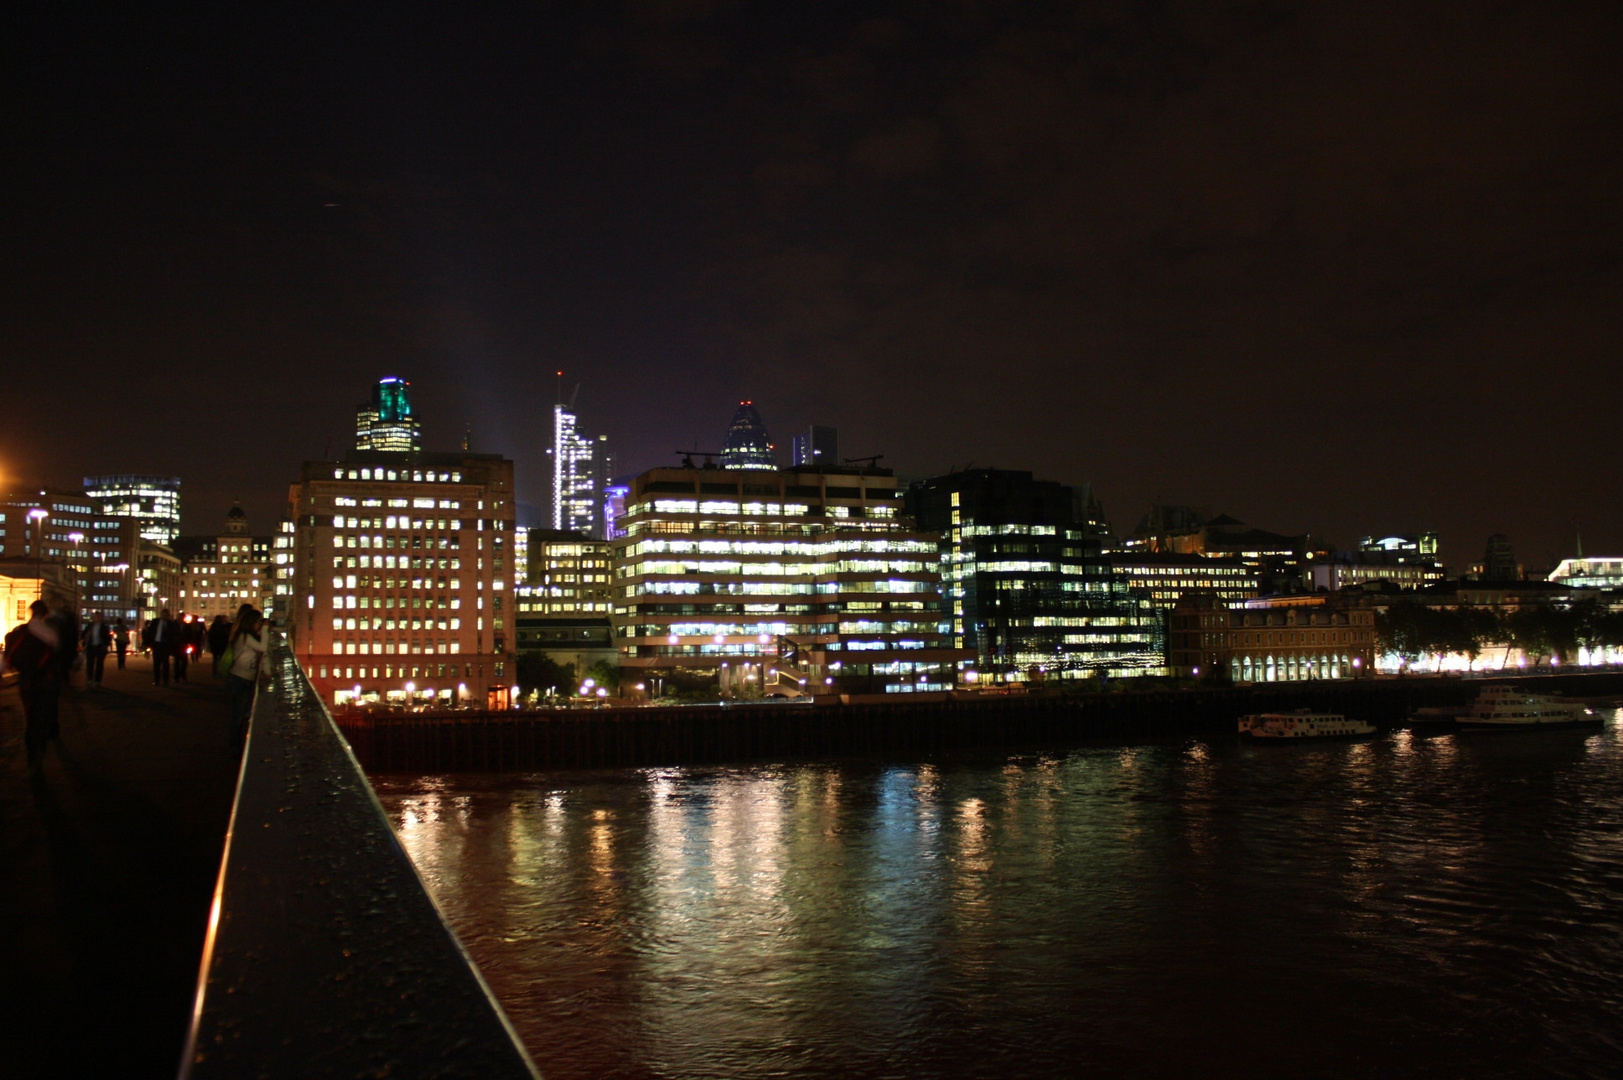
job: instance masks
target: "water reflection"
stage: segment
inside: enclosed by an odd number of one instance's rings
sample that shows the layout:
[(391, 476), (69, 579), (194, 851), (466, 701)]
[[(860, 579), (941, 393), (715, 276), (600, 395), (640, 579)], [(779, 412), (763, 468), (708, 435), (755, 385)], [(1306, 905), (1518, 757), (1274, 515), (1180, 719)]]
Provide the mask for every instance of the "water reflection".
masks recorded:
[(1182, 1076), (1238, 1067), (1260, 1076), (1584, 1075), (1615, 1059), (1613, 1015), (1623, 1001), (1623, 758), (1616, 717), (1599, 735), (1408, 736), (1337, 746), (1246, 748), (1202, 741), (973, 762), (620, 772), (525, 778), (427, 778), (379, 785), (404, 841), (549, 1076), (1070, 1076), (1090, 1068), (1119, 1076)]

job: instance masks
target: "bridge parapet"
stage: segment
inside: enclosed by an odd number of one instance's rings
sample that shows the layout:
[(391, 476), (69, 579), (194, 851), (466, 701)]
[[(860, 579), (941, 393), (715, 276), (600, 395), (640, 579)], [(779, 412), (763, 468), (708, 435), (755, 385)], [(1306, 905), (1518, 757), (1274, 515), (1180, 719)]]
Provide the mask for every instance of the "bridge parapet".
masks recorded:
[(271, 651), (272, 682), (258, 693), (209, 926), (192, 1029), (181, 1068), (181, 1078), (239, 1077), (466, 1076), (532, 1078), (539, 1076), (484, 982), (449, 927), (397, 838), (358, 763), (284, 641)]

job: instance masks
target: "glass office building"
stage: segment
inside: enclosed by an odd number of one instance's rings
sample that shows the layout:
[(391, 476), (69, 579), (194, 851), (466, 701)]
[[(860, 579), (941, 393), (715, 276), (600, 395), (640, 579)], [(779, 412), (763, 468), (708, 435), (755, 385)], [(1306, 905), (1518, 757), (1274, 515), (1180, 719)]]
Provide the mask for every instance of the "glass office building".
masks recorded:
[(421, 449), (421, 423), (412, 411), (409, 381), (396, 377), (384, 377), (374, 386), (371, 401), (358, 407), (356, 427), (356, 449), (362, 451), (415, 452)]
[(977, 468), (917, 483), (908, 493), (908, 509), (921, 528), (939, 533), (941, 578), (950, 608), (951, 643), (975, 650), (983, 678), (1009, 683), (1165, 673), (1160, 619), (1146, 598), (1134, 594), (1104, 563), (1101, 546), (1071, 487), (1034, 479), (1030, 473)]
[(115, 517), (131, 518), (137, 521), (141, 539), (169, 546), (180, 533), (180, 478), (137, 474), (112, 474), (84, 477), (85, 492), (99, 513)]
[(951, 690), (971, 666), (973, 651), (952, 648), (944, 627), (934, 536), (919, 533), (900, 515), (895, 476), (887, 470), (736, 470), (679, 468), (653, 470), (632, 480), (622, 540), (616, 542), (614, 624), (621, 666), (642, 683), (716, 687), (723, 696), (797, 696), (822, 693), (900, 693)]

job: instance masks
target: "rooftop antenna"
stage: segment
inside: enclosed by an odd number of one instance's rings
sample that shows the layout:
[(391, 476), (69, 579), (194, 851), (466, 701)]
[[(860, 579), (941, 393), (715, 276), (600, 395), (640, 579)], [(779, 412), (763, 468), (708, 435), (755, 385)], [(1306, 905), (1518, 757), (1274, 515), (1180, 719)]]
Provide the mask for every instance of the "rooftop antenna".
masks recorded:
[(555, 404), (562, 405), (562, 390), (561, 392), (563, 371), (559, 370), (555, 372), (556, 378), (556, 383)]
[(1581, 536), (1581, 531), (1577, 522), (1573, 520), (1573, 526), (1575, 531), (1576, 551), (1576, 558), (1583, 561), (1584, 557)]

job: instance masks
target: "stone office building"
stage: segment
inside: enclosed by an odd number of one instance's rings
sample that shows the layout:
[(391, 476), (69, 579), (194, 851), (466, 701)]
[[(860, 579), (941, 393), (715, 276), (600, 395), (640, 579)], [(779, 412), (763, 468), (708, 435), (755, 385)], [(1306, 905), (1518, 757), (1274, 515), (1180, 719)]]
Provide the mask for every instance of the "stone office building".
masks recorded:
[(1206, 678), (1242, 683), (1354, 678), (1372, 671), (1376, 650), (1374, 610), (1336, 602), (1327, 593), (1251, 601), (1231, 608), (1211, 594), (1188, 595), (1173, 608), (1169, 621), (1167, 654), (1173, 674), (1187, 678)]
[(292, 531), (291, 575), (286, 584), (286, 624), (297, 657), (325, 700), (340, 705), (351, 702), (505, 707), (514, 670), (512, 645), (513, 463), (494, 454), (356, 451), (339, 461), (305, 463), (288, 499)]

